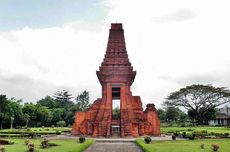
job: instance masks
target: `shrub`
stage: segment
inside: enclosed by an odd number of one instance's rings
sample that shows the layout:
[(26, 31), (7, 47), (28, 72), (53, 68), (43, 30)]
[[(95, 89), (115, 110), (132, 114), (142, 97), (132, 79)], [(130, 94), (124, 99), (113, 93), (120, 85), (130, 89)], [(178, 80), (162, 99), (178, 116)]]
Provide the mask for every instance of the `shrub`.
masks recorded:
[(28, 139), (25, 140), (25, 145), (28, 145), (30, 142), (30, 140)]
[(193, 133), (195, 137), (204, 138), (204, 137), (209, 135), (207, 131), (208, 130), (203, 130), (201, 131), (194, 131)]
[(225, 135), (221, 133), (215, 133), (215, 136), (220, 137)]
[(11, 142), (7, 140), (1, 139), (0, 140), (0, 145), (11, 145), (15, 143), (13, 142)]
[(177, 131), (173, 133), (176, 137), (179, 135), (181, 134), (179, 133), (181, 132)]
[(59, 121), (55, 124), (59, 127), (62, 127), (66, 126), (66, 122), (64, 121)]
[(229, 136), (229, 133), (224, 133), (224, 136)]
[(210, 132), (209, 135), (211, 135), (211, 136), (216, 134), (214, 132)]
[(202, 133), (206, 133), (207, 135), (208, 131), (206, 130), (201, 130)]
[(201, 144), (200, 147), (202, 149), (204, 149), (204, 144)]
[(35, 147), (33, 143), (29, 143), (27, 147), (28, 148), (28, 152), (35, 152)]
[(149, 144), (152, 140), (150, 137), (145, 137), (144, 139), (145, 143)]
[(5, 146), (1, 145), (0, 146), (0, 152), (5, 152)]
[(41, 147), (43, 148), (47, 148), (49, 145), (48, 141), (49, 142), (45, 137), (44, 139), (41, 143)]
[(195, 134), (193, 133), (187, 133), (186, 135), (186, 139), (187, 138), (191, 140), (194, 140), (195, 138)]
[(31, 129), (29, 128), (27, 128), (26, 131), (31, 131)]
[(56, 131), (56, 135), (61, 135), (61, 131), (57, 130)]
[(46, 128), (45, 131), (49, 131), (49, 128)]
[(176, 140), (176, 135), (174, 133), (172, 136), (172, 140)]
[(183, 132), (182, 135), (183, 138), (186, 138), (186, 132)]
[(212, 148), (213, 152), (218, 152), (219, 147), (220, 148), (218, 144), (212, 144)]
[(85, 137), (79, 137), (79, 143), (84, 143), (85, 141)]
[(29, 134), (29, 137), (34, 138), (35, 134), (36, 133), (31, 132), (27, 134)]

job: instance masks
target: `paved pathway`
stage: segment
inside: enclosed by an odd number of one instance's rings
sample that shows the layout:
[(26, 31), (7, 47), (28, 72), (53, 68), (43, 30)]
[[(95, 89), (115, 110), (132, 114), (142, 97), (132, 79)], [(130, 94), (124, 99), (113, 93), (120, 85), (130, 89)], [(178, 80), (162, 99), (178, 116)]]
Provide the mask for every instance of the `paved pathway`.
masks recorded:
[(109, 142), (111, 143), (107, 142), (96, 142), (96, 143), (84, 151), (87, 152), (144, 152), (133, 142)]

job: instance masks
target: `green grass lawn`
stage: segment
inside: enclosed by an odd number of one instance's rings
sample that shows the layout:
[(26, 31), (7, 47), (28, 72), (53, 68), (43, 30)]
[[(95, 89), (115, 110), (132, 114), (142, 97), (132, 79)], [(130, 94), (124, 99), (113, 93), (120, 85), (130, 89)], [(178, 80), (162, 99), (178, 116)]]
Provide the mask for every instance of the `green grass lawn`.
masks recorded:
[(34, 136), (38, 136), (52, 134), (57, 134), (57, 135), (65, 132), (68, 133), (66, 132), (70, 133), (72, 128), (64, 127), (53, 127), (55, 128), (49, 127), (42, 127), (38, 128), (34, 128), (20, 129), (4, 129), (0, 130), (0, 139), (1, 137), (8, 138), (14, 137), (16, 138), (32, 136), (32, 135)]
[(68, 132), (68, 131), (70, 132), (72, 128), (64, 127), (57, 127), (53, 128), (51, 127), (47, 127), (41, 128), (43, 127), (38, 127), (36, 128), (20, 129), (4, 129), (0, 130), (0, 133), (4, 132), (4, 133), (8, 132), (6, 133), (21, 132), (30, 132), (39, 133), (43, 132), (41, 133), (49, 132), (53, 132), (55, 133), (57, 131), (63, 132), (64, 131)]
[[(42, 149), (40, 146), (43, 139), (32, 139), (31, 142), (35, 144), (36, 150), (38, 150), (40, 152), (81, 152), (83, 151), (92, 144), (95, 142), (92, 140), (85, 140), (87, 141), (81, 144), (76, 140), (69, 139), (63, 140), (52, 140), (48, 141), (51, 143), (55, 143), (59, 145), (59, 146), (50, 147), (46, 149)], [(24, 151), (28, 148), (27, 147), (25, 144), (25, 140), (23, 139), (9, 139), (9, 141), (13, 141), (15, 143), (12, 145), (6, 145), (6, 152), (26, 152)]]
[(208, 133), (214, 132), (215, 133), (220, 133), (224, 134), (225, 133), (229, 133), (230, 135), (230, 128), (224, 127), (161, 127), (161, 133), (170, 133), (178, 131), (179, 132), (187, 132), (198, 131), (207, 130)]
[[(176, 141), (153, 141), (149, 144), (145, 144), (145, 142), (141, 139), (137, 139), (136, 142), (145, 152), (212, 152), (211, 147), (212, 144), (218, 144), (220, 147), (219, 152), (230, 152), (230, 139), (218, 139), (200, 140), (194, 140)], [(201, 143), (205, 145), (205, 148), (203, 149), (200, 148)]]

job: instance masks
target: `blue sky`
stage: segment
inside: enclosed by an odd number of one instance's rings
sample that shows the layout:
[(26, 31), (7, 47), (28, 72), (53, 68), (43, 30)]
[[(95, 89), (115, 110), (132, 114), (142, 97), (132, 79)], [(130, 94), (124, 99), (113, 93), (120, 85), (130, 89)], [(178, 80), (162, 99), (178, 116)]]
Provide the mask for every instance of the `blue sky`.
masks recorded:
[(99, 0), (0, 0), (0, 30), (2, 31), (15, 29), (19, 29), (25, 27), (25, 26), (33, 28), (43, 28), (53, 26), (58, 26), (63, 24), (63, 23), (76, 21), (81, 20), (85, 20), (94, 22), (105, 18), (106, 14), (106, 7), (102, 5)]

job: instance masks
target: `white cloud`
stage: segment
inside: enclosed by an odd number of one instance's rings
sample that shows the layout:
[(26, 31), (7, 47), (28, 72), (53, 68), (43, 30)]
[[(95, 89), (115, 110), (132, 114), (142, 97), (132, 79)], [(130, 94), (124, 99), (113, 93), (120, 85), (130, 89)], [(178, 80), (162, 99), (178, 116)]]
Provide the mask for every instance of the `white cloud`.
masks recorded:
[(156, 17), (155, 16), (154, 21), (160, 23), (165, 23), (173, 21), (184, 21), (192, 19), (195, 17), (195, 14), (189, 10), (185, 9), (180, 9), (182, 10), (179, 10), (175, 12), (168, 14), (158, 17)]
[[(40, 80), (51, 83), (55, 86), (69, 86), (83, 91), (84, 89), (93, 90), (94, 87), (90, 88), (90, 82), (92, 82), (92, 86), (99, 86), (98, 81), (96, 77), (95, 72), (103, 58), (105, 48), (106, 40), (102, 30), (100, 28), (96, 31), (86, 29), (82, 31), (72, 26), (65, 25), (62, 27), (58, 27), (39, 29), (33, 29), (26, 27), (21, 30), (1, 33), (0, 38), (0, 51), (1, 55), (0, 66), (0, 71), (5, 75), (9, 76), (21, 75), (34, 80)], [(33, 98), (25, 96), (21, 97), (27, 100), (37, 100), (42, 96), (39, 94)], [(8, 88), (0, 88), (5, 92), (10, 92), (12, 88), (9, 85)], [(100, 92), (100, 88), (96, 93)], [(80, 93), (79, 91), (74, 93)]]
[[(141, 95), (145, 103), (153, 101), (159, 106), (160, 104), (169, 93), (187, 85), (189, 85), (188, 82), (197, 83), (201, 83), (201, 80), (192, 81), (184, 79), (195, 75), (206, 76), (207, 74), (214, 75), (218, 73), (218, 79), (223, 79), (222, 83), (213, 81), (213, 85), (220, 85), (229, 87), (229, 80), (224, 78), (228, 70), (229, 60), (229, 52), (230, 48), (229, 44), (230, 36), (230, 23), (227, 18), (229, 18), (230, 11), (227, 7), (229, 3), (227, 0), (219, 2), (212, 0), (196, 1), (183, 0), (169, 1), (171, 0), (155, 1), (150, 0), (138, 1), (111, 1), (112, 10), (109, 16), (110, 22), (115, 18), (119, 21), (124, 23), (128, 52), (132, 63), (137, 71), (137, 76), (134, 85), (134, 94)], [(160, 79), (163, 76), (182, 78), (184, 83), (178, 83), (178, 80), (172, 79)], [(154, 19), (160, 19), (168, 24), (159, 24), (159, 22), (155, 22)], [(204, 80), (202, 81), (205, 83), (208, 81)]]
[[(226, 0), (221, 1), (209, 0), (198, 1), (178, 0), (174, 1), (166, 0), (161, 1), (151, 0), (138, 1), (124, 0), (119, 0), (111, 1), (103, 1), (103, 4), (108, 6), (110, 10), (106, 19), (97, 23), (78, 21), (63, 24), (61, 27), (57, 27), (38, 29), (33, 29), (26, 27), (20, 30), (0, 33), (0, 70), (1, 74), (10, 77), (21, 75), (26, 77), (31, 80), (44, 83), (43, 87), (51, 85), (54, 88), (67, 87), (72, 89), (74, 94), (80, 93), (76, 91), (87, 89), (91, 92), (91, 101), (101, 96), (101, 89), (95, 73), (103, 59), (106, 48), (109, 28), (111, 22), (122, 22), (125, 30), (126, 44), (130, 60), (137, 71), (137, 75), (132, 88), (133, 95), (139, 95), (143, 98), (144, 105), (149, 102), (153, 102), (159, 107), (166, 96), (171, 92), (190, 83), (207, 82), (206, 78), (213, 78), (213, 85), (220, 85), (230, 87), (230, 82), (225, 76), (229, 71), (230, 29), (228, 1)], [(31, 96), (24, 94), (21, 96), (26, 100), (37, 100), (43, 96), (44, 92), (39, 94), (39, 89), (34, 88), (36, 93)], [(10, 95), (11, 86), (4, 86), (0, 83), (0, 91)], [(165, 24), (160, 24), (153, 19), (163, 19)], [(223, 81), (215, 81), (220, 78)], [(210, 75), (216, 75), (218, 73), (214, 78)]]

